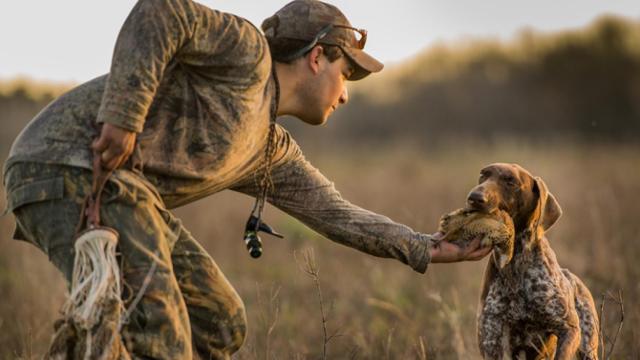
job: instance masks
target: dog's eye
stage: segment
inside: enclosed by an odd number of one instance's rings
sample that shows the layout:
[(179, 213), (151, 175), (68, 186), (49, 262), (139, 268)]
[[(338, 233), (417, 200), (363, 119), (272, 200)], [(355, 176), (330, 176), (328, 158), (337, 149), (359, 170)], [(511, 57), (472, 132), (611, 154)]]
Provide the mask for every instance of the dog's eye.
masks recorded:
[(511, 176), (505, 176), (504, 178), (503, 176), (503, 181), (509, 185), (514, 185), (516, 184), (516, 180), (515, 177)]

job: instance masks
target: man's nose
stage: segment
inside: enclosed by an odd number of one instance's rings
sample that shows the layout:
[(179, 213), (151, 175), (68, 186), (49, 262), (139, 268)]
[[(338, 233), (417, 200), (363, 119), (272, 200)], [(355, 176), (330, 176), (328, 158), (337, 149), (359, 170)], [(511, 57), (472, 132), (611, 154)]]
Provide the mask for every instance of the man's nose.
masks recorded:
[(345, 104), (347, 103), (349, 99), (347, 87), (345, 86), (342, 93), (341, 94), (339, 100), (340, 104)]

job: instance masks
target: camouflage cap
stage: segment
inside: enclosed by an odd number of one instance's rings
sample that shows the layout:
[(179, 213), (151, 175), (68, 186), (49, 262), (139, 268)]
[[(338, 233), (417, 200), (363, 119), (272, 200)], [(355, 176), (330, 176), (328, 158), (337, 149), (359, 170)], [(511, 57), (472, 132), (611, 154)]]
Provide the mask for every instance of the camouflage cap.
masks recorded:
[(352, 27), (345, 15), (335, 6), (316, 0), (294, 0), (286, 5), (262, 23), (262, 28), (267, 38), (282, 38), (307, 41), (311, 42), (320, 34), (328, 30), (318, 41), (318, 43), (338, 46), (355, 65), (355, 70), (348, 80), (359, 80), (374, 72), (378, 72), (383, 69), (383, 64), (362, 50), (365, 42), (360, 43), (356, 35), (358, 31)]

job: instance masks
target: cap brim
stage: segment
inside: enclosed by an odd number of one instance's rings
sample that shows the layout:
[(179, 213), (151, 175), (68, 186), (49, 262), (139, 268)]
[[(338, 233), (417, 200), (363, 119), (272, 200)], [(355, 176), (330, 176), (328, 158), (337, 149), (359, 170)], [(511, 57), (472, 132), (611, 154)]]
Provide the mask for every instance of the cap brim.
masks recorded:
[(363, 51), (359, 49), (344, 47), (340, 47), (343, 51), (350, 59), (354, 63), (355, 69), (353, 73), (348, 80), (352, 81), (356, 81), (362, 79), (372, 73), (378, 72), (382, 70), (384, 66), (381, 62), (377, 60), (370, 55)]

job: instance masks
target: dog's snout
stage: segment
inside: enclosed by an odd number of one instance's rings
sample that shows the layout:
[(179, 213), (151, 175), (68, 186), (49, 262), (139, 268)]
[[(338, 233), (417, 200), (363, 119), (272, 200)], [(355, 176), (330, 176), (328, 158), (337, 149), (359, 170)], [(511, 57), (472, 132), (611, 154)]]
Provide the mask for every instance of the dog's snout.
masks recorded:
[(470, 192), (467, 199), (469, 205), (476, 207), (482, 207), (487, 204), (488, 200), (483, 192), (477, 190), (473, 190), (475, 191)]

